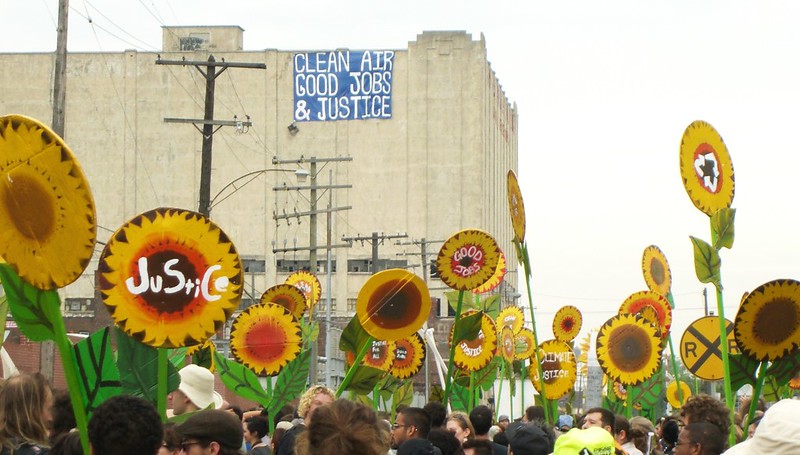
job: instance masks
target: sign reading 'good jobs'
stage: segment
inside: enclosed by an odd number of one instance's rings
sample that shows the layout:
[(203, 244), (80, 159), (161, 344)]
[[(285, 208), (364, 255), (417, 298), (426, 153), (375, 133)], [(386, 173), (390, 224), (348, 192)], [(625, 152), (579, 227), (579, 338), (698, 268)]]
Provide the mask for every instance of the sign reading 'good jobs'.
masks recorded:
[(388, 119), (392, 118), (391, 103), (392, 75), (394, 51), (363, 51), (339, 51), (300, 53), (294, 54), (294, 121), (315, 121), (377, 119)]

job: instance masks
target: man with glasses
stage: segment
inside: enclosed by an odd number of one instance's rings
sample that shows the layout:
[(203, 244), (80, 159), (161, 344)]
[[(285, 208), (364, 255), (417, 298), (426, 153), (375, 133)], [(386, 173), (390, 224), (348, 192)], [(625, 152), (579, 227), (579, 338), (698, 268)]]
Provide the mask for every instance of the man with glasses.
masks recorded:
[(723, 452), (725, 443), (725, 438), (716, 424), (703, 422), (687, 424), (681, 431), (678, 438), (675, 449), (675, 455), (718, 455)]
[(174, 430), (180, 436), (182, 453), (189, 455), (240, 455), (243, 441), (243, 428), (241, 423), (234, 414), (220, 410), (203, 410), (195, 414)]
[(401, 455), (405, 453), (425, 453), (436, 454), (441, 452), (426, 439), (430, 430), (430, 417), (422, 408), (414, 407), (406, 407), (398, 412), (391, 431), (391, 448), (397, 450), (397, 455)]

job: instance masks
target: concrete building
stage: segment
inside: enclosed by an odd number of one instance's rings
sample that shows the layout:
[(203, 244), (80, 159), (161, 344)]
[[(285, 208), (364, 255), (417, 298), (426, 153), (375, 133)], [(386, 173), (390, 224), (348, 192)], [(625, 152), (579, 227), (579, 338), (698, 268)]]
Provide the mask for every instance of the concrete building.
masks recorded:
[[(493, 234), (508, 257), (509, 271), (502, 292), (506, 305), (517, 297), (518, 279), (506, 198), (506, 172), (517, 169), (518, 120), (516, 106), (508, 100), (489, 62), (484, 37), (475, 40), (466, 32), (423, 32), (404, 49), (371, 50), (358, 55), (385, 76), (362, 79), (364, 97), (350, 103), (347, 114), (360, 119), (323, 121), (305, 116), (295, 95), (300, 88), (321, 92), (338, 59), (351, 51), (243, 50), (243, 29), (228, 27), (164, 27), (162, 52), (70, 53), (67, 62), (66, 117), (65, 138), (86, 172), (97, 205), (98, 241), (105, 242), (120, 225), (140, 213), (163, 205), (198, 210), (202, 141), (201, 124), (165, 122), (165, 118), (203, 119), (207, 67), (157, 64), (169, 61), (206, 62), (212, 53), (217, 62), (265, 63), (267, 69), (216, 67), (214, 119), (228, 121), (232, 126), (215, 126), (211, 180), (211, 217), (234, 242), (247, 267), (244, 306), (256, 301), (267, 287), (283, 282), (289, 272), (309, 267), (309, 242), (317, 243), (318, 275), (323, 287), (323, 301), (317, 309), (323, 317), (329, 291), (333, 318), (344, 321), (353, 314), (358, 290), (374, 270), (403, 266), (426, 278), (433, 297), (441, 299), (430, 320), (442, 344), (453, 318), (437, 318), (447, 312), (443, 284), (425, 269), (445, 239), (461, 228), (479, 227)], [(48, 53), (0, 53), (0, 112), (25, 114), (49, 123), (52, 116), (54, 54)], [(107, 319), (104, 306), (95, 299), (95, 272), (102, 242), (85, 275), (62, 291), (66, 315), (74, 319)], [(318, 211), (333, 206), (329, 226), (326, 212), (316, 216), (316, 239), (311, 239), (309, 213), (314, 205)], [(319, 115), (329, 118), (345, 116), (341, 102), (321, 107)], [(328, 271), (325, 247), (330, 227), (332, 266)], [(333, 189), (291, 189), (315, 182), (316, 186), (334, 185)], [(312, 178), (302, 184), (296, 178), (305, 174)]]

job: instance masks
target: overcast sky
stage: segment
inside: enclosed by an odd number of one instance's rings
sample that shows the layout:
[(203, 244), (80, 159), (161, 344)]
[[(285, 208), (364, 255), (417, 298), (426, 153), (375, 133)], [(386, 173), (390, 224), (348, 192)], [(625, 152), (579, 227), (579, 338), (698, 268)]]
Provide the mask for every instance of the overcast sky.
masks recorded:
[[(489, 59), (507, 95), (519, 107), (519, 177), (527, 211), (527, 240), (534, 272), (532, 286), (540, 339), (550, 338), (552, 313), (565, 304), (575, 305), (585, 313), (584, 331), (602, 324), (629, 294), (646, 288), (641, 272), (641, 253), (647, 245), (656, 244), (665, 252), (671, 264), (676, 305), (673, 337), (678, 341), (688, 323), (703, 315), (702, 285), (695, 279), (689, 234), (710, 240), (708, 218), (694, 207), (683, 189), (678, 169), (678, 147), (685, 127), (694, 120), (707, 120), (720, 132), (732, 156), (736, 181), (736, 244), (721, 254), (727, 317), (733, 321), (742, 293), (774, 278), (800, 278), (800, 254), (798, 200), (800, 194), (798, 122), (800, 102), (800, 2), (788, 1), (505, 1), (330, 1), (91, 0), (70, 0), (69, 51), (118, 51), (130, 48), (153, 51), (160, 49), (162, 25), (239, 25), (245, 29), (244, 49), (403, 49), (424, 30), (466, 30), (476, 39), (485, 34)], [(52, 51), (55, 47), (56, 0), (0, 0), (0, 52)]]

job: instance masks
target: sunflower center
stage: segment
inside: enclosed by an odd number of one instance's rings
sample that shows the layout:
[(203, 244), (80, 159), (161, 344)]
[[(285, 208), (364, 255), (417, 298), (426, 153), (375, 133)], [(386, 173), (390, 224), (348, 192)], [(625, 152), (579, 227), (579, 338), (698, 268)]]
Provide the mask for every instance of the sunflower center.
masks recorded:
[(574, 320), (570, 317), (565, 317), (567, 318), (563, 319), (561, 324), (562, 330), (568, 333), (571, 332), (574, 326)]
[(645, 367), (652, 354), (652, 349), (651, 342), (646, 332), (640, 328), (628, 325), (614, 331), (609, 338), (608, 345), (608, 353), (611, 361), (616, 368), (626, 373), (634, 373), (639, 371)]
[(786, 341), (793, 333), (798, 323), (798, 316), (795, 302), (791, 299), (783, 297), (779, 297), (772, 300), (761, 307), (754, 319), (754, 332), (757, 339), (764, 343), (772, 345), (777, 345)]
[(379, 287), (370, 296), (367, 306), (367, 313), (374, 324), (386, 329), (396, 329), (404, 327), (415, 321), (421, 309), (422, 303), (422, 297), (417, 289), (412, 283), (399, 280), (390, 280)]
[(13, 176), (9, 173), (5, 182), (6, 188), (3, 201), (11, 222), (19, 233), (29, 239), (39, 242), (44, 242), (52, 235), (56, 227), (56, 214), (53, 196), (38, 179), (21, 172), (16, 172)]
[(665, 270), (662, 263), (655, 257), (651, 259), (650, 268), (650, 274), (655, 283), (659, 285), (659, 286), (663, 284), (665, 280)]
[(270, 302), (281, 306), (287, 309), (290, 313), (294, 313), (295, 307), (295, 300), (291, 296), (284, 294), (280, 294), (270, 298)]
[[(179, 283), (179, 280), (173, 276), (162, 277), (162, 284), (158, 286), (148, 286), (140, 296), (150, 306), (163, 313), (176, 313), (184, 311), (195, 298), (194, 288), (187, 292), (176, 292), (172, 293), (160, 292), (164, 288), (168, 288)], [(178, 260), (170, 266), (171, 270), (182, 273), (185, 278), (186, 282), (194, 282), (200, 279), (194, 265), (189, 258), (178, 252), (170, 250), (156, 251), (148, 257), (147, 266), (147, 274), (152, 282), (157, 282), (157, 277), (164, 275), (165, 265), (168, 261)], [(138, 262), (131, 276), (139, 277)]]
[(264, 321), (256, 324), (247, 332), (246, 341), (246, 348), (250, 356), (259, 362), (268, 364), (281, 357), (288, 343), (287, 335), (284, 328), (280, 327), (275, 321)]

